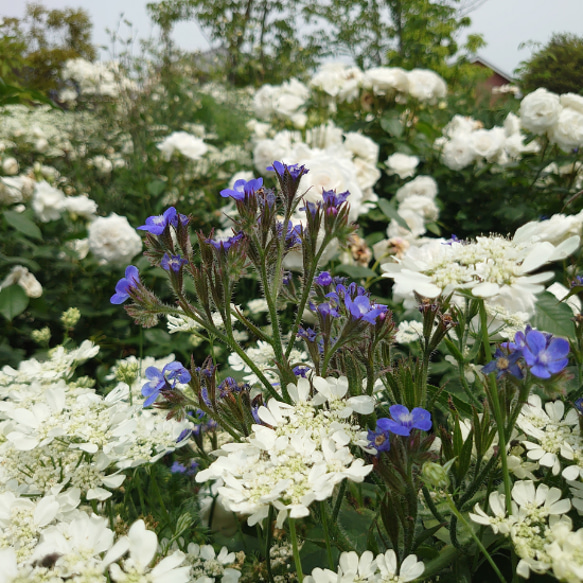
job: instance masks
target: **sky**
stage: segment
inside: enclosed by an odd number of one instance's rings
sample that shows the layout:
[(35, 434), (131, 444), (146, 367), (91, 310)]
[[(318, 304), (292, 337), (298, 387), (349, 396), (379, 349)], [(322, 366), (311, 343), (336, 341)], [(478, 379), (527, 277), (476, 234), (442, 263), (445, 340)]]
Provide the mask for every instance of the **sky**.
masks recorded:
[[(529, 47), (519, 49), (519, 44), (531, 41), (545, 45), (553, 33), (567, 32), (583, 35), (583, 0), (489, 0), (469, 14), (473, 24), (466, 32), (483, 34), (487, 44), (478, 54), (499, 70), (511, 75), (523, 60), (528, 59), (532, 51)], [(48, 8), (80, 7), (88, 11), (94, 24), (93, 37), (94, 44), (107, 46), (108, 50), (102, 51), (102, 58), (112, 57), (112, 43), (106, 29), (118, 30), (120, 39), (157, 37), (157, 32), (150, 22), (146, 9), (147, 0), (40, 0)], [(185, 50), (205, 50), (211, 47), (194, 22), (178, 24), (174, 32), (174, 42)], [(23, 16), (26, 0), (0, 0), (0, 16)], [(122, 16), (134, 25), (130, 28), (122, 23)], [(117, 46), (118, 52), (122, 44), (118, 42)]]

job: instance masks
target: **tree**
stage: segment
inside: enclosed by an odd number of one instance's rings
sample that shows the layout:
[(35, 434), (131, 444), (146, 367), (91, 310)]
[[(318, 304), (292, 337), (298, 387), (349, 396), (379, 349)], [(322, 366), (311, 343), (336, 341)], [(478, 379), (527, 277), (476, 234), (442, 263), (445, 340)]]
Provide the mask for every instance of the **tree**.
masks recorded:
[(571, 92), (583, 95), (583, 37), (567, 33), (557, 33), (552, 36), (548, 44), (535, 53), (529, 60), (522, 62), (519, 69), (520, 79), (520, 86), (525, 94), (541, 87), (558, 94)]
[(0, 75), (5, 82), (46, 92), (57, 88), (62, 68), (68, 59), (79, 58), (94, 60), (96, 56), (96, 50), (91, 41), (92, 22), (86, 10), (67, 8), (60, 10), (49, 10), (41, 4), (31, 3), (26, 6), (25, 15), (22, 19), (10, 18), (3, 18), (0, 24)]
[(162, 0), (161, 2), (148, 4), (147, 8), (152, 18), (162, 29), (162, 38), (168, 51), (171, 46), (170, 34), (173, 27), (179, 21), (194, 19), (216, 50), (226, 54), (226, 67), (231, 81), (241, 84), (253, 83), (258, 85), (267, 79), (273, 83), (281, 82), (291, 75), (298, 75), (314, 65), (321, 50), (316, 38), (305, 41), (301, 38), (297, 25), (298, 3), (293, 0)]
[[(409, 69), (417, 67), (431, 69), (448, 78), (449, 60), (460, 52), (456, 36), (462, 28), (469, 26), (471, 22), (466, 12), (483, 3), (475, 0), (404, 0), (329, 0), (328, 2), (308, 3), (306, 12), (312, 20), (325, 23), (317, 33), (326, 35), (326, 42), (333, 53), (349, 55), (362, 68), (389, 64)], [(484, 44), (479, 35), (471, 35), (465, 48), (471, 53)]]

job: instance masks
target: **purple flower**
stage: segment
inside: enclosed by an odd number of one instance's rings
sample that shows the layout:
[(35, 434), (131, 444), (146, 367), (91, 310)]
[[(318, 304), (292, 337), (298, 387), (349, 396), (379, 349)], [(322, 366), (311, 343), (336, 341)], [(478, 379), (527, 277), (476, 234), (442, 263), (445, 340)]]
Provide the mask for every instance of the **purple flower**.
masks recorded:
[(272, 166), (269, 166), (265, 169), (268, 171), (273, 171), (277, 173), (280, 177), (284, 176), (286, 169), (289, 173), (292, 179), (296, 180), (305, 174), (309, 172), (304, 165), (294, 164), (288, 165), (278, 161), (274, 161)]
[(247, 181), (241, 178), (235, 182), (233, 189), (225, 189), (220, 192), (221, 197), (230, 197), (236, 200), (242, 201), (247, 197), (251, 196), (263, 186), (263, 179), (260, 177)]
[(417, 407), (410, 412), (408, 408), (402, 405), (392, 405), (389, 409), (392, 419), (384, 418), (379, 419), (377, 423), (377, 427), (395, 434), (403, 436), (409, 436), (411, 429), (417, 429), (427, 431), (432, 427), (431, 415), (427, 410)]
[(576, 409), (580, 415), (583, 415), (583, 397), (579, 398), (574, 402), (574, 405)]
[(332, 190), (327, 191), (323, 190), (322, 195), (324, 202), (324, 206), (327, 208), (338, 208), (341, 204), (345, 202), (350, 194), (351, 193), (347, 191), (342, 193), (336, 193), (336, 191)]
[(155, 401), (162, 390), (170, 390), (175, 388), (177, 382), (187, 383), (191, 380), (191, 376), (187, 369), (178, 361), (174, 361), (164, 366), (161, 372), (155, 367), (148, 367), (144, 373), (149, 382), (145, 384), (142, 389), (142, 394), (146, 399), (143, 405), (145, 407), (149, 406)]
[(292, 369), (292, 371), (296, 377), (298, 377), (307, 378), (307, 374), (311, 370), (307, 367), (305, 367), (297, 366)]
[(381, 451), (390, 451), (390, 434), (388, 430), (383, 426), (382, 421), (387, 420), (383, 418), (378, 420), (376, 426), (375, 431), (369, 430), (367, 436), (369, 442), (368, 446), (377, 450), (377, 456)]
[(551, 374), (557, 373), (563, 370), (568, 364), (568, 356), (570, 349), (569, 342), (565, 339), (549, 335), (536, 330), (530, 330), (526, 335), (525, 340), (525, 344), (522, 350), (522, 355), (532, 374), (536, 377), (544, 379), (550, 378)]
[(579, 287), (583, 286), (583, 276), (577, 275), (574, 280), (570, 282), (570, 286), (571, 288), (575, 287)]
[(138, 268), (130, 264), (126, 269), (124, 278), (120, 279), (116, 285), (115, 290), (116, 293), (111, 297), (110, 302), (113, 304), (120, 304), (130, 297), (130, 290), (135, 290), (140, 283)]
[(318, 285), (325, 286), (332, 284), (333, 280), (333, 279), (329, 272), (328, 271), (324, 271), (319, 274), (314, 280)]
[(485, 375), (496, 371), (496, 377), (497, 379), (501, 378), (504, 374), (508, 373), (518, 379), (523, 379), (523, 373), (518, 361), (522, 356), (522, 350), (515, 347), (509, 354), (498, 348), (494, 355), (495, 359), (488, 363), (482, 369), (482, 371)]
[(387, 312), (388, 308), (384, 305), (371, 302), (367, 296), (361, 295), (352, 300), (349, 295), (345, 295), (345, 305), (350, 315), (355, 319), (361, 319), (371, 324), (375, 324), (377, 317)]
[(302, 327), (300, 327), (297, 333), (297, 336), (306, 340), (310, 342), (315, 342), (317, 337), (316, 333), (313, 329), (309, 327), (305, 329)]
[(188, 467), (184, 465), (177, 461), (175, 461), (170, 468), (171, 473), (177, 473), (184, 474), (190, 476), (194, 475), (197, 471), (198, 467), (198, 463), (192, 460)]
[[(170, 207), (161, 215), (147, 217), (145, 225), (138, 227), (138, 230), (144, 230), (156, 235), (160, 235), (164, 232), (165, 228), (169, 225), (176, 227), (178, 223), (178, 213), (174, 207)], [(181, 221), (187, 217), (181, 216)]]
[(325, 302), (317, 306), (317, 310), (320, 315), (324, 318), (331, 317), (339, 317), (339, 313), (337, 309), (329, 302)]
[(175, 255), (169, 256), (166, 252), (161, 261), (160, 266), (167, 271), (173, 270), (176, 273), (180, 271), (181, 267), (187, 263), (187, 260), (183, 258), (179, 255)]
[(228, 251), (230, 248), (232, 246), (244, 238), (244, 234), (242, 231), (230, 237), (225, 240), (220, 241), (216, 241), (211, 238), (206, 239), (206, 242), (212, 245), (216, 249), (220, 251)]

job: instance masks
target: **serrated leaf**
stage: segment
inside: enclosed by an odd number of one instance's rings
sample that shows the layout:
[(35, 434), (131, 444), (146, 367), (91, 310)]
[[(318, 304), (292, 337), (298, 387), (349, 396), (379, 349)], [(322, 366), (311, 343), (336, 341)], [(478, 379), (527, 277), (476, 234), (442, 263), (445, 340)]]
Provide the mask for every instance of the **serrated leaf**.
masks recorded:
[(556, 335), (568, 338), (575, 338), (575, 331), (573, 321), (572, 323), (573, 314), (572, 310), (565, 304), (558, 301), (550, 292), (546, 292), (538, 296), (535, 315), (531, 323), (536, 329)]
[(6, 319), (10, 321), (15, 317), (22, 313), (27, 307), (30, 300), (20, 285), (14, 284), (0, 290), (0, 312)]
[(402, 227), (408, 230), (410, 229), (404, 219), (398, 213), (394, 203), (389, 201), (385, 199), (380, 199), (376, 202), (379, 208), (388, 219), (393, 219)]
[(33, 221), (23, 214), (15, 211), (6, 210), (3, 214), (5, 219), (10, 226), (27, 236), (38, 240), (42, 240), (42, 234), (40, 229)]

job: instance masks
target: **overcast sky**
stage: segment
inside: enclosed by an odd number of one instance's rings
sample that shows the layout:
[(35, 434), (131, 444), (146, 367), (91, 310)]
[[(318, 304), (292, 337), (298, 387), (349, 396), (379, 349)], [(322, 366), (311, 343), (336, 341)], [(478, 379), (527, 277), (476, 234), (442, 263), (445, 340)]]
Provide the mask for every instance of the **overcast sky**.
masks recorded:
[[(494, 66), (511, 75), (521, 61), (527, 59), (531, 53), (529, 48), (518, 49), (521, 43), (533, 41), (545, 44), (554, 32), (570, 32), (583, 36), (583, 0), (490, 0), (470, 14), (472, 25), (468, 32), (483, 34), (488, 45), (478, 53)], [(121, 14), (133, 24), (133, 33), (141, 37), (157, 36), (157, 31), (151, 26), (145, 7), (148, 0), (40, 0), (49, 8), (82, 7), (88, 11), (94, 24), (93, 39), (95, 44), (111, 46), (110, 39), (105, 29), (118, 29)], [(208, 49), (209, 45), (195, 23), (184, 23), (176, 27), (174, 38), (176, 43), (185, 50)], [(0, 16), (22, 16), (26, 0), (0, 0)], [(122, 25), (120, 32), (122, 37), (129, 35), (129, 29)]]

